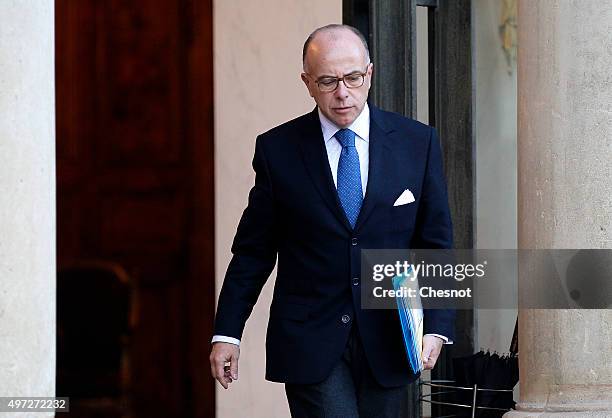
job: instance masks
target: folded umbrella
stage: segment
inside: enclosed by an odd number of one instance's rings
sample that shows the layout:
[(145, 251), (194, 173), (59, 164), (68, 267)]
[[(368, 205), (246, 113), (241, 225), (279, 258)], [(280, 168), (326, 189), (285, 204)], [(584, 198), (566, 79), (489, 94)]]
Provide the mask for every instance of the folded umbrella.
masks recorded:
[[(501, 356), (497, 353), (493, 353), (481, 351), (472, 355), (453, 359), (453, 367), (457, 386), (464, 387), (472, 387), (476, 384), (478, 389), (476, 399), (477, 407), (497, 408), (500, 410), (490, 409), (477, 409), (474, 416), (481, 418), (501, 418), (505, 412), (515, 406), (512, 390), (519, 380), (518, 363), (517, 325), (515, 325), (514, 335), (509, 353)], [(472, 405), (473, 399), (473, 391), (459, 390), (453, 402), (466, 405)], [(472, 416), (470, 412), (464, 416)]]

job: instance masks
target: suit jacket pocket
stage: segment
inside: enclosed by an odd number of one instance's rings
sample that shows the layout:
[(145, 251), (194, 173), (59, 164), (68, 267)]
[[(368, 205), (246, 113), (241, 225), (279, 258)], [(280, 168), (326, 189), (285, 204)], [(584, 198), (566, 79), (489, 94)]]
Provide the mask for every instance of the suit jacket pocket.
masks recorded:
[(394, 206), (390, 208), (389, 225), (390, 229), (394, 231), (403, 231), (413, 229), (416, 217), (416, 212), (417, 206), (416, 202), (412, 202), (404, 205), (398, 206)]

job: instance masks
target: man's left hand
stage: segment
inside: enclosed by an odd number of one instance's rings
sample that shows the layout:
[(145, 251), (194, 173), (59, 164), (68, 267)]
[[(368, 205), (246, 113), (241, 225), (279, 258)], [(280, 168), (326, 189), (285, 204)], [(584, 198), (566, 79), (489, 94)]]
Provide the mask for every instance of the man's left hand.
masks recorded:
[(423, 338), (423, 362), (424, 370), (429, 370), (433, 369), (435, 365), (441, 351), (443, 344), (443, 340), (438, 337), (430, 335), (425, 335)]

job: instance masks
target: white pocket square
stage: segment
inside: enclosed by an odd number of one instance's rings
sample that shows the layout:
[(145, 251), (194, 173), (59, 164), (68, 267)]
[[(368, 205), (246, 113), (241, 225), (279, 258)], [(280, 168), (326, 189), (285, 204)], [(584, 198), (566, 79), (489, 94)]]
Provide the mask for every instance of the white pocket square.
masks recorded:
[(416, 200), (415, 199), (412, 193), (409, 189), (405, 189), (402, 194), (398, 197), (393, 206), (399, 206), (414, 202)]

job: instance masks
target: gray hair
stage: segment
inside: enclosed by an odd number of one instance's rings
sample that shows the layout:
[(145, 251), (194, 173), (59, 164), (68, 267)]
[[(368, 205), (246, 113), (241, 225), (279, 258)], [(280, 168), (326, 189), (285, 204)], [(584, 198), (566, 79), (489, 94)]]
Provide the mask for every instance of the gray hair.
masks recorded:
[(366, 58), (369, 63), (370, 58), (370, 54), (368, 45), (365, 37), (359, 30), (352, 26), (343, 24), (330, 24), (325, 26), (318, 28), (311, 33), (308, 37), (304, 43), (302, 55), (303, 64), (304, 68), (305, 66), (307, 51), (311, 42), (318, 33), (323, 32), (332, 31), (341, 29), (348, 30), (356, 35), (361, 41), (365, 49), (366, 53)]

